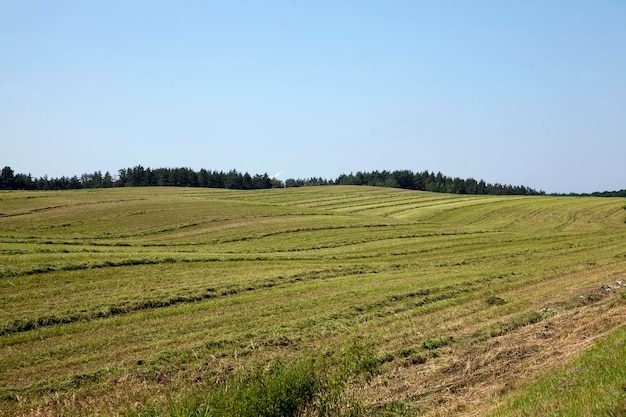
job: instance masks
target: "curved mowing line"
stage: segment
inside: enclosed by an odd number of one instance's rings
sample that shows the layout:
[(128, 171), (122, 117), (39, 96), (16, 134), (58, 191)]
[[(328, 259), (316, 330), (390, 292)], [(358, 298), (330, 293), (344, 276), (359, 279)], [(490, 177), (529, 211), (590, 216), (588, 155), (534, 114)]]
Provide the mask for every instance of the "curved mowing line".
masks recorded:
[[(465, 281), (460, 285), (455, 283), (442, 286), (419, 289), (396, 294), (388, 295), (377, 301), (344, 308), (342, 311), (330, 313), (324, 316), (313, 319), (304, 319), (300, 322), (293, 325), (295, 327), (318, 327), (327, 328), (327, 323), (337, 323), (337, 321), (345, 321), (351, 324), (355, 324), (354, 320), (361, 323), (367, 322), (371, 323), (380, 319), (386, 319), (391, 314), (404, 313), (433, 306), (439, 302), (445, 302), (456, 299), (462, 302), (467, 299), (474, 300), (472, 293), (483, 290), (490, 282), (498, 278), (494, 277), (487, 278), (479, 278), (475, 280)], [(334, 327), (344, 327), (340, 325)]]
[[(312, 260), (329, 259), (346, 261), (353, 260), (359, 260), (374, 259), (386, 256), (403, 257), (441, 251), (441, 250), (467, 248), (473, 246), (479, 248), (493, 244), (493, 242), (476, 241), (472, 240), (461, 243), (456, 241), (450, 244), (424, 247), (410, 250), (394, 251), (387, 251), (367, 252), (336, 254), (321, 254), (317, 256), (302, 256), (289, 259)], [(483, 257), (472, 258), (469, 263), (474, 263), (486, 258), (490, 260), (503, 259), (510, 259), (510, 247), (507, 246), (508, 240), (504, 240), (501, 248), (495, 252), (492, 251)], [(509, 242), (515, 244), (529, 242), (540, 240), (540, 241), (547, 240), (548, 242), (554, 237), (546, 236), (541, 237), (531, 237), (520, 240), (514, 239)], [(611, 240), (604, 242), (606, 247), (613, 247), (622, 239), (620, 235)], [(586, 251), (584, 247), (570, 249), (572, 253)], [(319, 249), (305, 249), (294, 251), (291, 253), (300, 252), (300, 253)], [(518, 253), (519, 256), (530, 253), (528, 248), (522, 253)], [(324, 249), (333, 249), (333, 247), (320, 247), (319, 250)], [(457, 235), (454, 233), (443, 234), (440, 236), (453, 235)], [(272, 252), (276, 254), (290, 252)], [(451, 265), (447, 263), (440, 266), (448, 266)], [(598, 248), (597, 244), (590, 246)], [(542, 252), (538, 250), (533, 252)]]
[(423, 203), (434, 201), (445, 201), (444, 199), (428, 200), (428, 201), (412, 199), (394, 199), (390, 201), (382, 202), (382, 203), (375, 199), (370, 200), (371, 202), (364, 204), (350, 205), (334, 209), (334, 211), (357, 213), (379, 209), (388, 207), (407, 206), (409, 205), (415, 208), (427, 207), (428, 205)]
[(11, 217), (24, 216), (41, 212), (48, 211), (61, 208), (73, 207), (86, 206), (96, 206), (101, 204), (114, 203), (122, 203), (136, 201), (145, 201), (145, 198), (141, 198), (137, 199), (132, 199), (110, 200), (106, 200), (94, 202), (79, 202), (71, 204), (64, 204), (44, 207), (36, 208), (30, 210), (25, 212), (11, 213), (0, 213), (0, 218), (5, 217)]
[(291, 206), (313, 208), (320, 208), (324, 209), (326, 205), (331, 205), (336, 203), (342, 201), (349, 199), (346, 195), (336, 194), (331, 197), (326, 195), (326, 198), (316, 198), (305, 200), (293, 199), (281, 201), (278, 205), (281, 206)]
[(428, 211), (438, 208), (441, 209), (433, 215), (420, 217), (420, 221), (429, 220), (437, 216), (456, 210), (463, 210), (470, 209), (483, 203), (471, 204), (472, 205), (465, 204), (455, 207), (444, 207), (455, 203), (450, 202), (449, 203), (433, 204), (410, 208), (400, 208), (396, 210), (393, 210), (380, 214), (384, 217), (390, 217), (399, 219), (403, 219), (412, 217), (412, 214), (420, 214), (421, 212)]
[(329, 209), (335, 212), (359, 212), (364, 211), (373, 206), (386, 206), (398, 204), (406, 204), (419, 205), (423, 201), (416, 198), (411, 198), (403, 199), (395, 198), (391, 197), (381, 202), (382, 199), (378, 199), (372, 198), (355, 201), (342, 202), (335, 204), (331, 207), (326, 206), (325, 209)]
[[(159, 243), (145, 243), (135, 244), (137, 246), (146, 247), (159, 247), (202, 246), (216, 244), (231, 243), (256, 240), (274, 236), (286, 235), (305, 232), (328, 231), (367, 228), (378, 228), (393, 227), (397, 225), (380, 223), (378, 224), (361, 224), (334, 226), (329, 226), (291, 229), (272, 232), (260, 233), (228, 238), (217, 238), (210, 240), (205, 240), (198, 242), (187, 242), (183, 243), (169, 242), (167, 244)], [(126, 246), (135, 246), (130, 244)], [(311, 214), (316, 216), (316, 214)]]
[(491, 231), (461, 231), (459, 232), (430, 232), (406, 234), (387, 236), (382, 236), (363, 238), (356, 240), (338, 242), (323, 244), (323, 245), (312, 243), (308, 246), (295, 247), (284, 249), (260, 250), (256, 249), (250, 253), (287, 253), (309, 251), (313, 250), (330, 249), (361, 245), (369, 243), (398, 240), (413, 239), (418, 239), (431, 237), (452, 236), (463, 236), (479, 234), (492, 233)]
[(432, 201), (432, 204), (427, 204), (407, 209), (399, 209), (399, 210), (386, 213), (385, 216), (402, 217), (408, 217), (413, 213), (418, 214), (423, 211), (427, 212), (437, 210), (430, 214), (420, 217), (421, 220), (428, 220), (455, 210), (471, 210), (475, 208), (482, 208), (482, 206), (504, 201), (500, 199), (466, 198), (466, 199), (455, 198)]
[(217, 258), (207, 258), (196, 260), (189, 259), (179, 260), (170, 257), (159, 259), (130, 259), (119, 261), (105, 261), (101, 263), (92, 263), (70, 264), (59, 266), (53, 266), (49, 265), (36, 267), (29, 270), (19, 271), (14, 271), (9, 268), (0, 271), (0, 278), (9, 277), (26, 276), (30, 275), (41, 274), (59, 271), (69, 271), (91, 269), (98, 269), (112, 267), (123, 267), (141, 265), (152, 265), (168, 263), (185, 262), (202, 262), (221, 261)]
[(340, 206), (351, 203), (359, 201), (371, 201), (370, 197), (366, 196), (346, 198), (345, 195), (342, 199), (325, 200), (321, 201), (319, 200), (315, 200), (296, 202), (292, 204), (298, 207), (304, 207), (312, 209), (325, 210), (333, 210), (335, 206)]
[[(147, 231), (139, 233), (114, 236), (104, 236), (103, 239), (109, 239), (113, 238), (118, 239), (134, 238), (152, 236), (194, 227), (200, 227), (216, 223), (225, 224), (230, 223), (228, 222), (245, 220), (251, 223), (255, 219), (269, 219), (294, 216), (299, 218), (309, 216), (327, 216), (330, 214), (322, 213), (280, 213), (278, 214), (269, 214), (251, 215), (243, 217), (218, 218), (214, 218), (204, 221), (174, 226), (157, 230)], [(167, 246), (174, 246), (179, 245), (176, 243), (168, 243)], [(208, 241), (214, 243), (223, 242), (220, 240)], [(151, 244), (143, 244), (140, 246), (151, 246)], [(233, 238), (236, 242), (239, 238)], [(191, 245), (195, 245), (195, 243), (190, 243)], [(160, 244), (155, 245), (160, 246)]]
[(225, 239), (217, 239), (210, 241), (206, 241), (198, 244), (212, 244), (229, 243), (252, 240), (263, 239), (269, 237), (298, 233), (317, 232), (322, 231), (343, 230), (371, 228), (383, 228), (394, 227), (394, 225), (380, 224), (365, 225), (362, 224), (358, 225), (330, 226), (305, 228), (299, 228), (279, 231), (273, 232), (269, 232), (247, 236), (243, 236), (235, 238)]
[[(55, 265), (43, 265), (27, 270), (15, 270), (11, 268), (6, 268), (0, 271), (0, 278), (25, 276), (63, 271), (70, 271), (94, 269), (137, 266), (140, 265), (154, 265), (174, 263), (200, 263), (223, 262), (254, 261), (274, 261), (278, 259), (283, 260), (286, 258), (277, 258), (269, 256), (260, 256), (261, 252), (252, 252), (248, 253), (236, 252), (222, 252), (219, 257), (214, 254), (207, 256), (200, 254), (202, 257), (194, 258), (184, 258), (178, 259), (170, 257), (166, 257), (161, 259), (130, 259), (119, 261), (106, 261), (99, 263), (91, 263), (69, 264), (59, 266)], [(318, 258), (303, 257), (301, 258), (288, 258), (288, 260), (318, 260)]]
[[(22, 243), (29, 244), (38, 243), (43, 244), (66, 245), (107, 246), (136, 246), (126, 242), (94, 242), (94, 240), (102, 240), (109, 241), (115, 239), (130, 239), (157, 235), (197, 227), (209, 225), (215, 223), (225, 223), (233, 221), (288, 217), (323, 216), (334, 216), (334, 214), (319, 212), (321, 213), (293, 213), (265, 214), (242, 217), (220, 218), (214, 218), (204, 221), (177, 225), (156, 230), (149, 230), (141, 232), (113, 235), (107, 234), (103, 235), (83, 236), (74, 237), (75, 241), (59, 240), (55, 240), (38, 236), (4, 236), (0, 243)], [(135, 244), (139, 246), (162, 246), (162, 244)], [(167, 245), (177, 245), (176, 243), (169, 243)], [(195, 245), (195, 243), (184, 244), (187, 245)]]
[[(314, 208), (327, 209), (333, 206), (343, 205), (355, 202), (372, 201), (376, 200), (382, 197), (382, 196), (392, 198), (396, 196), (396, 194), (383, 194), (383, 195), (364, 193), (366, 194), (359, 194), (355, 195), (351, 194), (347, 195), (338, 193), (337, 198), (325, 198), (323, 199), (319, 198), (302, 201), (297, 201), (292, 205)], [(402, 197), (399, 194), (398, 197)]]
[(324, 280), (368, 273), (376, 273), (398, 269), (394, 266), (381, 268), (376, 268), (365, 266), (356, 265), (351, 267), (330, 268), (326, 269), (297, 273), (285, 278), (278, 277), (248, 285), (244, 285), (237, 287), (227, 287), (220, 289), (210, 287), (204, 292), (194, 295), (179, 295), (164, 299), (152, 299), (107, 306), (101, 306), (91, 312), (77, 313), (62, 316), (50, 315), (27, 319), (17, 319), (4, 325), (0, 332), (0, 336), (9, 334), (26, 332), (38, 328), (113, 317), (114, 316), (124, 315), (143, 310), (164, 308), (176, 305), (194, 303), (206, 300), (229, 296), (241, 293), (274, 288), (279, 288), (303, 281)]

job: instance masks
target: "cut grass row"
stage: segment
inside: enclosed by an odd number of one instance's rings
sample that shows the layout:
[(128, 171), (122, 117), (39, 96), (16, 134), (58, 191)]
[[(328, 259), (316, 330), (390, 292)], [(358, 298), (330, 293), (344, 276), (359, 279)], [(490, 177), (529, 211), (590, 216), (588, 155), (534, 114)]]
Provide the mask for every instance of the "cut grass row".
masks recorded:
[[(124, 313), (140, 309), (162, 307), (184, 302), (195, 302), (218, 295), (233, 294), (241, 291), (287, 284), (306, 275), (310, 278), (351, 275), (358, 271), (388, 272), (401, 268), (420, 271), (421, 274), (438, 276), (449, 273), (453, 268), (462, 269), (465, 274), (472, 270), (482, 271), (482, 264), (488, 259), (493, 266), (499, 260), (511, 264), (516, 260), (523, 263), (529, 257), (534, 256), (535, 262), (553, 263), (578, 255), (577, 264), (586, 269), (596, 259), (588, 256), (589, 246), (571, 245), (569, 239), (532, 240), (532, 248), (523, 240), (521, 249), (509, 244), (496, 245), (491, 251), (485, 251), (485, 241), (469, 235), (470, 244), (462, 244), (457, 237), (450, 241), (444, 236), (445, 246), (433, 246), (438, 239), (431, 237), (420, 241), (428, 241), (429, 249), (421, 249), (419, 254), (424, 256), (428, 252), (438, 252), (437, 257), (431, 255), (425, 263), (413, 261), (405, 265), (397, 264), (376, 266), (359, 265), (331, 270), (323, 267), (323, 263), (310, 261), (299, 269), (289, 266), (292, 275), (282, 276), (281, 271), (288, 261), (271, 259), (266, 260), (236, 261), (196, 258), (161, 258), (133, 259), (74, 264), (64, 264), (29, 270), (5, 280), (5, 289), (14, 291), (5, 301), (7, 316), (0, 315), (5, 321), (4, 332), (28, 330), (37, 326), (63, 323)], [(415, 242), (403, 242), (392, 245), (385, 239), (384, 244), (368, 245), (364, 251), (370, 254), (380, 254), (383, 249), (396, 252), (406, 246), (416, 247)], [(597, 252), (608, 242), (604, 239), (602, 243), (593, 243), (593, 249)], [(360, 249), (353, 244), (349, 256), (354, 256)], [(615, 244), (609, 248), (619, 256), (619, 245)], [(448, 262), (451, 248), (456, 259), (453, 263)], [(544, 260), (535, 253), (547, 253), (550, 259)], [(36, 293), (28, 293), (27, 288), (38, 288)], [(185, 282), (184, 292), (179, 289), (181, 280)], [(20, 312), (20, 308), (26, 308), (31, 316)], [(289, 263), (303, 263), (302, 258)], [(83, 298), (88, 305), (80, 304)], [(335, 251), (337, 258), (342, 252)], [(85, 299), (84, 294), (91, 294)]]
[(446, 360), (454, 360), (455, 346), (503, 336), (579, 305), (571, 301), (590, 290), (622, 278), (626, 270), (622, 201), (618, 199), (463, 197), (404, 191), (350, 187), (317, 187), (297, 190), (240, 191), (179, 189), (136, 189), (46, 193), (0, 193), (0, 321), (5, 329), (0, 338), (0, 392), (5, 410), (25, 412), (34, 407), (55, 407), (71, 396), (88, 414), (99, 411), (88, 404), (97, 392), (122, 407), (132, 400), (118, 390), (129, 388), (122, 381), (138, 381), (166, 396), (194, 388), (196, 379), (206, 380), (258, 363), (266, 363), (276, 355), (296, 359), (311, 352), (337, 352), (355, 335), (375, 346), (385, 360), (380, 371), (392, 375), (398, 368), (430, 366), (431, 350)]

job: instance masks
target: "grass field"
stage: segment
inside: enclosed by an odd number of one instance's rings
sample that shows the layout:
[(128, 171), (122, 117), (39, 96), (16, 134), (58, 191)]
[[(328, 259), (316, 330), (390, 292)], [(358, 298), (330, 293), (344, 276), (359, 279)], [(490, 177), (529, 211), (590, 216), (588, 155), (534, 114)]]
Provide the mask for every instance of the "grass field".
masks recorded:
[[(333, 186), (249, 191), (182, 188), (125, 188), (52, 192), (0, 192), (0, 408), (2, 415), (143, 415), (174, 414), (175, 405), (193, 398), (196, 402), (234, 376), (269, 368), (278, 356), (283, 363), (300, 363), (305, 358), (329, 358), (322, 372), (329, 372), (355, 343), (374, 357), (369, 375), (350, 378), (341, 394), (359, 407), (340, 411), (373, 415), (545, 415), (541, 408), (525, 409), (540, 396), (532, 386), (554, 393), (549, 382), (582, 368), (593, 374), (593, 366), (567, 365), (585, 360), (577, 356), (601, 339), (609, 353), (587, 356), (606, 365), (594, 374), (601, 379), (626, 360), (623, 326), (626, 322), (626, 225), (623, 199), (447, 195), (383, 188)], [(599, 408), (607, 415), (625, 415), (626, 386), (622, 382)], [(552, 402), (546, 409), (555, 415), (589, 415), (560, 413)], [(564, 390), (562, 407), (571, 403)]]

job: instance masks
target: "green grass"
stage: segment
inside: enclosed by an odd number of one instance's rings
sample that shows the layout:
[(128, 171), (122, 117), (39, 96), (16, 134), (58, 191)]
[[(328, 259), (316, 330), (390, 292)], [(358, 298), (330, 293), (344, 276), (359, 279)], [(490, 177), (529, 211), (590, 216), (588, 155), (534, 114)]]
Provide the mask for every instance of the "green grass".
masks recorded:
[(517, 393), (495, 412), (489, 415), (494, 417), (501, 416), (626, 416), (626, 328), (621, 328), (578, 356), (570, 363), (550, 373), (521, 392)]
[[(227, 416), (248, 417), (265, 416), (270, 417), (316, 415), (320, 417), (327, 416), (348, 416), (360, 414), (360, 404), (343, 393), (347, 384), (361, 378), (370, 379), (379, 361), (366, 346), (354, 342), (342, 352), (340, 363), (330, 365), (327, 358), (321, 357), (314, 358), (309, 357), (287, 364), (277, 358), (265, 365), (230, 377), (203, 391), (201, 395), (189, 395), (169, 400), (165, 413), (171, 417), (184, 416)], [(131, 412), (130, 415), (147, 415), (164, 412), (153, 408), (140, 413)]]
[(335, 358), (325, 362), (329, 369), (314, 369), (316, 375), (336, 372), (344, 347), (356, 337), (374, 348), (377, 358), (373, 380), (346, 383), (345, 392), (362, 403), (362, 414), (417, 405), (424, 412), (439, 407), (437, 382), (427, 394), (403, 389), (401, 384), (420, 385), (422, 380), (443, 381), (450, 362), (461, 361), (464, 353), (496, 339), (506, 341), (527, 327), (538, 326), (552, 318), (591, 314), (584, 310), (600, 304), (611, 311), (622, 308), (623, 302), (605, 303), (605, 293), (584, 304), (579, 296), (625, 278), (623, 199), (601, 198), (462, 196), (379, 188), (337, 186), (245, 191), (178, 188), (135, 188), (46, 192), (0, 192), (0, 415), (33, 414), (38, 410), (63, 415), (115, 414), (136, 404), (137, 413), (166, 412), (172, 398), (196, 398), (223, 379), (241, 378), (279, 357), (288, 370), (310, 357)]

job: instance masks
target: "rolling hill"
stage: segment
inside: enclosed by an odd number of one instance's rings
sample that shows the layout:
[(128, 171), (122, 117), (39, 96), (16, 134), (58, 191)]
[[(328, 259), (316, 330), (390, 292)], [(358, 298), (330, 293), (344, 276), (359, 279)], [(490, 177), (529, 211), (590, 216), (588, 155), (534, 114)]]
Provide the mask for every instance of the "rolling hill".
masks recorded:
[[(307, 357), (336, 358), (325, 363), (330, 373), (350, 346), (357, 345), (374, 358), (366, 376), (353, 376), (342, 390), (363, 415), (485, 415), (491, 412), (523, 413), (524, 402), (516, 399), (534, 382), (553, 375), (596, 342), (610, 336), (614, 346), (624, 341), (626, 274), (624, 200), (619, 198), (532, 196), (468, 196), (360, 186), (336, 186), (241, 191), (237, 190), (153, 187), (55, 191), (0, 191), (0, 408), (2, 415), (63, 415), (167, 413), (177, 401), (200, 397), (231, 378), (267, 366), (278, 358), (289, 365)], [(624, 401), (618, 389), (616, 396), (597, 406), (612, 410)], [(611, 360), (624, 362), (624, 352)]]

